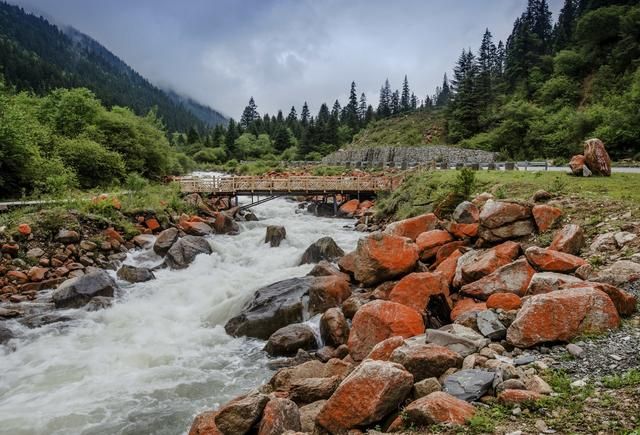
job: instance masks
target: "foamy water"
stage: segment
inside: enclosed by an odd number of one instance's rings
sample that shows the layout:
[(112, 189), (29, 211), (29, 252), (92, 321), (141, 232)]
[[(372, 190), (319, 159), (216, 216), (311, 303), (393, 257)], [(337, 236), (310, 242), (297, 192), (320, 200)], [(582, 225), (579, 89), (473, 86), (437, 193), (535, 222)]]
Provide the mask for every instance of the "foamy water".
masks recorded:
[[(209, 239), (215, 252), (210, 256), (200, 255), (188, 269), (179, 271), (163, 270), (156, 272), (157, 280), (133, 285), (122, 284), (125, 294), (109, 309), (90, 313), (80, 310), (65, 311), (75, 320), (30, 330), (13, 320), (9, 325), (20, 337), (12, 342), (15, 351), (0, 346), (0, 434), (179, 434), (187, 431), (194, 415), (203, 410), (214, 408), (231, 398), (257, 386), (268, 379), (272, 373), (266, 367), (267, 358), (262, 350), (264, 341), (229, 338), (223, 327), (226, 321), (239, 312), (243, 304), (259, 287), (284, 279), (306, 274), (312, 266), (296, 266), (308, 244), (326, 235), (331, 236), (347, 252), (355, 247), (359, 234), (343, 227), (350, 221), (315, 217), (296, 212), (297, 204), (279, 198), (254, 209), (261, 221), (241, 223), (241, 233), (236, 236), (214, 236)], [(265, 227), (270, 224), (285, 225), (288, 238), (276, 249), (264, 243)], [(139, 251), (129, 256), (128, 264), (158, 264), (161, 260), (150, 251)]]

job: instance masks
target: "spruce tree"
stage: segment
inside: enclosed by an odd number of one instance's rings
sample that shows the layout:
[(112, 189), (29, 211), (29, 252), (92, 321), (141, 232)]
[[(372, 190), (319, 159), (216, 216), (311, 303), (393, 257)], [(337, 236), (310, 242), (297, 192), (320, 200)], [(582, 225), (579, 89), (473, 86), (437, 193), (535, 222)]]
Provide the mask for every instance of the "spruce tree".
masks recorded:
[(287, 117), (287, 123), (290, 127), (293, 123), (297, 122), (297, 113), (295, 107), (296, 106), (292, 106), (290, 111)]
[(309, 117), (310, 115), (308, 105), (306, 101), (305, 101), (303, 105), (301, 115), (300, 122), (303, 128), (306, 128), (309, 124), (310, 120)]
[(346, 107), (345, 120), (348, 126), (355, 132), (358, 128), (359, 123), (358, 108), (358, 99), (356, 90), (356, 86), (355, 82), (352, 82), (351, 85), (349, 97), (349, 101)]
[(339, 121), (342, 108), (338, 100), (336, 99), (333, 105), (331, 113), (331, 116), (337, 120), (338, 121)]
[(238, 151), (235, 144), (236, 139), (241, 135), (238, 131), (236, 123), (232, 117), (228, 122), (227, 130), (225, 136), (225, 145), (227, 157), (230, 159), (238, 158)]
[(402, 91), (400, 99), (400, 110), (405, 112), (411, 110), (410, 92), (407, 75), (405, 75), (402, 88)]
[(554, 45), (555, 52), (564, 49), (571, 42), (575, 28), (578, 14), (578, 7), (577, 0), (565, 0), (563, 7), (560, 12), (558, 19), (553, 31)]
[(400, 102), (400, 94), (398, 90), (395, 90), (392, 95), (391, 98), (391, 104), (390, 102), (391, 108), (391, 112), (392, 114), (396, 114), (400, 113), (401, 109)]
[(449, 103), (451, 96), (451, 91), (450, 86), (447, 75), (445, 72), (443, 79), (443, 85), (439, 88), (439, 92), (436, 92), (436, 98), (434, 98), (435, 102), (435, 106), (440, 107), (444, 107)]
[(241, 124), (244, 128), (248, 128), (250, 124), (254, 121), (259, 118), (259, 114), (253, 97), (251, 97), (248, 104), (245, 108), (242, 114), (241, 119)]
[(358, 112), (359, 121), (364, 122), (367, 110), (367, 106), (366, 96), (364, 92), (360, 94), (360, 98)]
[(391, 113), (391, 89), (388, 78), (386, 79), (384, 84), (381, 88), (380, 93), (379, 104), (377, 109), (377, 113), (379, 117), (388, 117)]
[(477, 103), (486, 110), (493, 100), (493, 73), (495, 69), (494, 63), (496, 62), (496, 53), (497, 49), (492, 40), (492, 34), (487, 28), (482, 39), (477, 61), (478, 74), (476, 82)]
[(410, 99), (410, 104), (411, 110), (416, 110), (418, 106), (418, 100), (417, 96), (413, 93), (412, 92)]

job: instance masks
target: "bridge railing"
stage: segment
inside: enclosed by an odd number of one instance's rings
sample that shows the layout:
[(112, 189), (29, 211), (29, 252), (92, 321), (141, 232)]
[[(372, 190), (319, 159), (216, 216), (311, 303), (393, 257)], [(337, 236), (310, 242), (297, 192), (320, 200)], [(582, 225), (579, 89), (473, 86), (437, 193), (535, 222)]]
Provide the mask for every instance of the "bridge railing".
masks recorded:
[(383, 176), (346, 177), (328, 176), (300, 176), (278, 177), (236, 176), (230, 177), (182, 177), (178, 179), (182, 192), (200, 192), (234, 194), (238, 192), (271, 192), (275, 193), (298, 192), (353, 192), (366, 191), (371, 192), (392, 190), (398, 186), (400, 182), (397, 177)]

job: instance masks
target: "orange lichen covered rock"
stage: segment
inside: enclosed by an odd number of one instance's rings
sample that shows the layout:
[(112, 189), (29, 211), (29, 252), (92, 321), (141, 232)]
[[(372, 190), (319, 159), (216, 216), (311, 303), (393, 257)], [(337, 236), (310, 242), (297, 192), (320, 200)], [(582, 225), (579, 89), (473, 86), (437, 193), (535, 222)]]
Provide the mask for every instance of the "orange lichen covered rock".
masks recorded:
[(532, 209), (532, 213), (537, 227), (539, 232), (541, 233), (545, 232), (555, 224), (562, 215), (562, 212), (559, 208), (544, 204), (539, 205), (535, 205)]
[(467, 241), (460, 240), (447, 243), (438, 248), (437, 247), (437, 251), (435, 260), (434, 265), (436, 267), (450, 256), (454, 252), (459, 249), (467, 245), (468, 243)]
[(285, 398), (273, 397), (266, 405), (263, 411), (262, 418), (259, 426), (258, 435), (279, 435), (287, 431), (297, 431), (301, 430), (300, 412), (297, 405), (292, 401)]
[(397, 236), (407, 237), (414, 241), (415, 241), (420, 234), (435, 229), (438, 222), (438, 219), (436, 215), (432, 213), (422, 215), (399, 221), (394, 222), (388, 225), (385, 230), (385, 233)]
[(578, 255), (584, 244), (584, 232), (580, 226), (575, 224), (564, 225), (564, 227), (557, 231), (549, 248), (550, 249), (575, 255)]
[(449, 232), (444, 230), (430, 230), (419, 235), (416, 241), (422, 259), (427, 260), (435, 256), (437, 252), (436, 248), (454, 240)]
[(377, 300), (368, 303), (361, 307), (354, 316), (348, 341), (348, 345), (352, 358), (357, 361), (364, 359), (374, 346), (389, 337), (400, 336), (407, 338), (424, 333), (424, 325), (422, 315), (415, 310), (399, 303), (388, 301)]
[(394, 287), (389, 296), (389, 301), (400, 303), (412, 308), (421, 313), (424, 312), (432, 296), (437, 295), (441, 296), (446, 301), (448, 301), (449, 293), (449, 287), (443, 276), (439, 273), (422, 272), (420, 273), (412, 273), (402, 278)]
[(490, 295), (486, 302), (487, 309), (493, 309), (514, 310), (520, 308), (522, 304), (521, 298), (517, 295), (513, 293), (497, 293)]
[(436, 424), (444, 424), (463, 425), (469, 421), (474, 415), (476, 411), (474, 406), (447, 393), (438, 391), (423, 397), (409, 404), (404, 411), (404, 425), (426, 426)]
[(27, 224), (23, 223), (18, 226), (18, 231), (21, 235), (26, 236), (30, 235), (32, 232), (32, 231), (31, 227)]
[(457, 317), (465, 313), (473, 311), (483, 311), (487, 309), (486, 302), (477, 302), (470, 298), (463, 298), (458, 301), (455, 305), (450, 315), (451, 319), (455, 321)]
[(366, 359), (388, 361), (393, 351), (404, 344), (405, 339), (400, 336), (395, 336), (384, 340), (374, 346), (370, 353), (367, 355)]
[(482, 208), (480, 215), (480, 224), (484, 227), (494, 229), (516, 221), (525, 220), (531, 216), (531, 209), (528, 205), (519, 203), (514, 201), (500, 201), (488, 200)]
[(633, 314), (637, 308), (637, 299), (634, 295), (609, 284), (605, 283), (594, 282), (586, 281), (587, 282), (567, 283), (562, 286), (562, 289), (572, 288), (575, 289), (594, 289), (599, 290), (607, 294), (615, 306), (620, 316), (627, 316)]
[(569, 167), (572, 173), (577, 176), (582, 176), (583, 174), (583, 169), (586, 163), (585, 155), (579, 154), (578, 155), (574, 155), (571, 159), (569, 163)]
[(530, 347), (544, 342), (568, 341), (580, 334), (587, 333), (598, 333), (619, 327), (620, 319), (615, 306), (608, 295), (599, 290), (588, 288), (570, 289), (532, 296), (524, 304), (513, 323), (509, 327), (507, 333), (507, 341), (515, 346), (522, 347)]
[(525, 390), (511, 389), (507, 389), (498, 394), (498, 400), (503, 403), (509, 405), (517, 404), (525, 402), (532, 402), (541, 399), (543, 396), (539, 393), (533, 391)]
[(215, 423), (215, 418), (218, 413), (217, 411), (208, 411), (197, 415), (193, 422), (188, 435), (224, 435), (217, 427)]
[(414, 269), (418, 260), (418, 248), (409, 238), (377, 232), (365, 238), (359, 239), (354, 260), (354, 275), (356, 280), (367, 286), (372, 286), (410, 272)]
[(359, 207), (360, 203), (361, 202), (357, 199), (353, 199), (346, 202), (340, 206), (339, 210), (341, 214), (347, 216), (351, 217), (355, 214)]
[(351, 252), (346, 254), (338, 260), (338, 265), (340, 270), (350, 275), (354, 274), (356, 266), (355, 265), (356, 251)]
[(579, 267), (588, 263), (583, 259), (573, 255), (550, 249), (545, 249), (537, 247), (530, 247), (524, 252), (528, 260), (537, 270), (544, 271), (564, 273), (569, 273), (574, 271)]
[(478, 233), (479, 225), (478, 223), (465, 224), (452, 222), (448, 224), (447, 229), (452, 235), (459, 239), (476, 237)]
[(493, 272), (476, 281), (465, 285), (460, 289), (461, 293), (475, 298), (485, 300), (494, 293), (499, 293), (504, 292), (513, 293), (519, 296), (524, 296), (535, 271), (524, 258), (500, 267)]
[(469, 283), (477, 280), (493, 272), (500, 267), (510, 263), (517, 257), (520, 252), (520, 246), (517, 242), (507, 241), (490, 249), (478, 254), (473, 260), (461, 267), (461, 272), (463, 283)]
[(317, 424), (334, 434), (346, 433), (349, 429), (369, 425), (379, 421), (398, 408), (410, 392), (413, 384), (413, 376), (401, 366), (390, 362), (367, 360), (361, 364), (344, 380), (333, 394), (327, 401), (316, 418)]
[(441, 274), (445, 279), (448, 285), (451, 286), (454, 278), (458, 259), (462, 256), (462, 252), (458, 249), (457, 249), (438, 265), (435, 271)]

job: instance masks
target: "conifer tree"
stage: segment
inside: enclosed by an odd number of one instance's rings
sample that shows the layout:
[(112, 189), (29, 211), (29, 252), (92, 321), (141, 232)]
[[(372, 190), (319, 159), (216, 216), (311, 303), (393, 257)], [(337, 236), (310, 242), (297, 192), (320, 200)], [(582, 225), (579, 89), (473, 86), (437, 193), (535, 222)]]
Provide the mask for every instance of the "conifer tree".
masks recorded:
[(408, 111), (411, 109), (410, 92), (407, 75), (405, 75), (403, 83), (401, 96), (400, 101), (400, 110), (403, 111)]
[(554, 45), (554, 49), (557, 51), (564, 49), (571, 41), (573, 36), (577, 19), (578, 9), (577, 0), (565, 0), (563, 7), (560, 12), (558, 19), (553, 31)]
[(482, 39), (477, 61), (478, 75), (476, 83), (476, 91), (478, 104), (486, 109), (493, 99), (493, 73), (495, 70), (496, 55), (497, 49), (492, 40), (492, 34), (487, 28)]
[(360, 94), (360, 98), (358, 112), (358, 116), (360, 121), (363, 122), (365, 119), (366, 114), (367, 110), (367, 105), (366, 96), (364, 92)]
[(340, 115), (342, 110), (341, 106), (338, 100), (336, 99), (333, 105), (331, 113), (331, 116), (337, 120), (337, 122), (340, 118)]
[(391, 98), (391, 104), (390, 102), (391, 108), (391, 112), (392, 114), (396, 114), (400, 113), (401, 109), (400, 102), (400, 94), (398, 90), (395, 90), (392, 95)]
[(346, 123), (354, 132), (357, 130), (359, 122), (358, 109), (358, 99), (356, 90), (356, 86), (355, 82), (352, 82), (349, 97), (349, 101), (346, 107), (345, 115), (345, 119)]
[(308, 105), (306, 101), (305, 101), (303, 105), (300, 119), (300, 123), (304, 129), (305, 128), (309, 125), (310, 120), (309, 117), (310, 115)]
[(250, 124), (254, 121), (259, 118), (259, 114), (253, 97), (251, 97), (248, 104), (245, 108), (242, 114), (241, 119), (241, 124), (244, 128), (248, 128)]
[(446, 106), (449, 102), (451, 97), (451, 91), (448, 79), (445, 72), (443, 79), (443, 83), (441, 88), (439, 88), (439, 92), (436, 93), (436, 97), (434, 102), (436, 107), (442, 107)]
[(229, 159), (238, 158), (238, 151), (235, 145), (235, 141), (240, 135), (236, 123), (232, 117), (228, 122), (227, 130), (225, 136), (225, 146), (227, 155)]
[(410, 99), (410, 104), (411, 110), (416, 110), (418, 106), (418, 100), (417, 96), (413, 93), (412, 92)]
[(296, 106), (292, 106), (290, 111), (287, 117), (287, 123), (290, 127), (292, 123), (297, 122), (297, 113), (295, 107)]
[(386, 79), (384, 84), (381, 88), (380, 93), (379, 104), (377, 110), (378, 115), (381, 117), (386, 117), (391, 115), (391, 89), (388, 78)]

